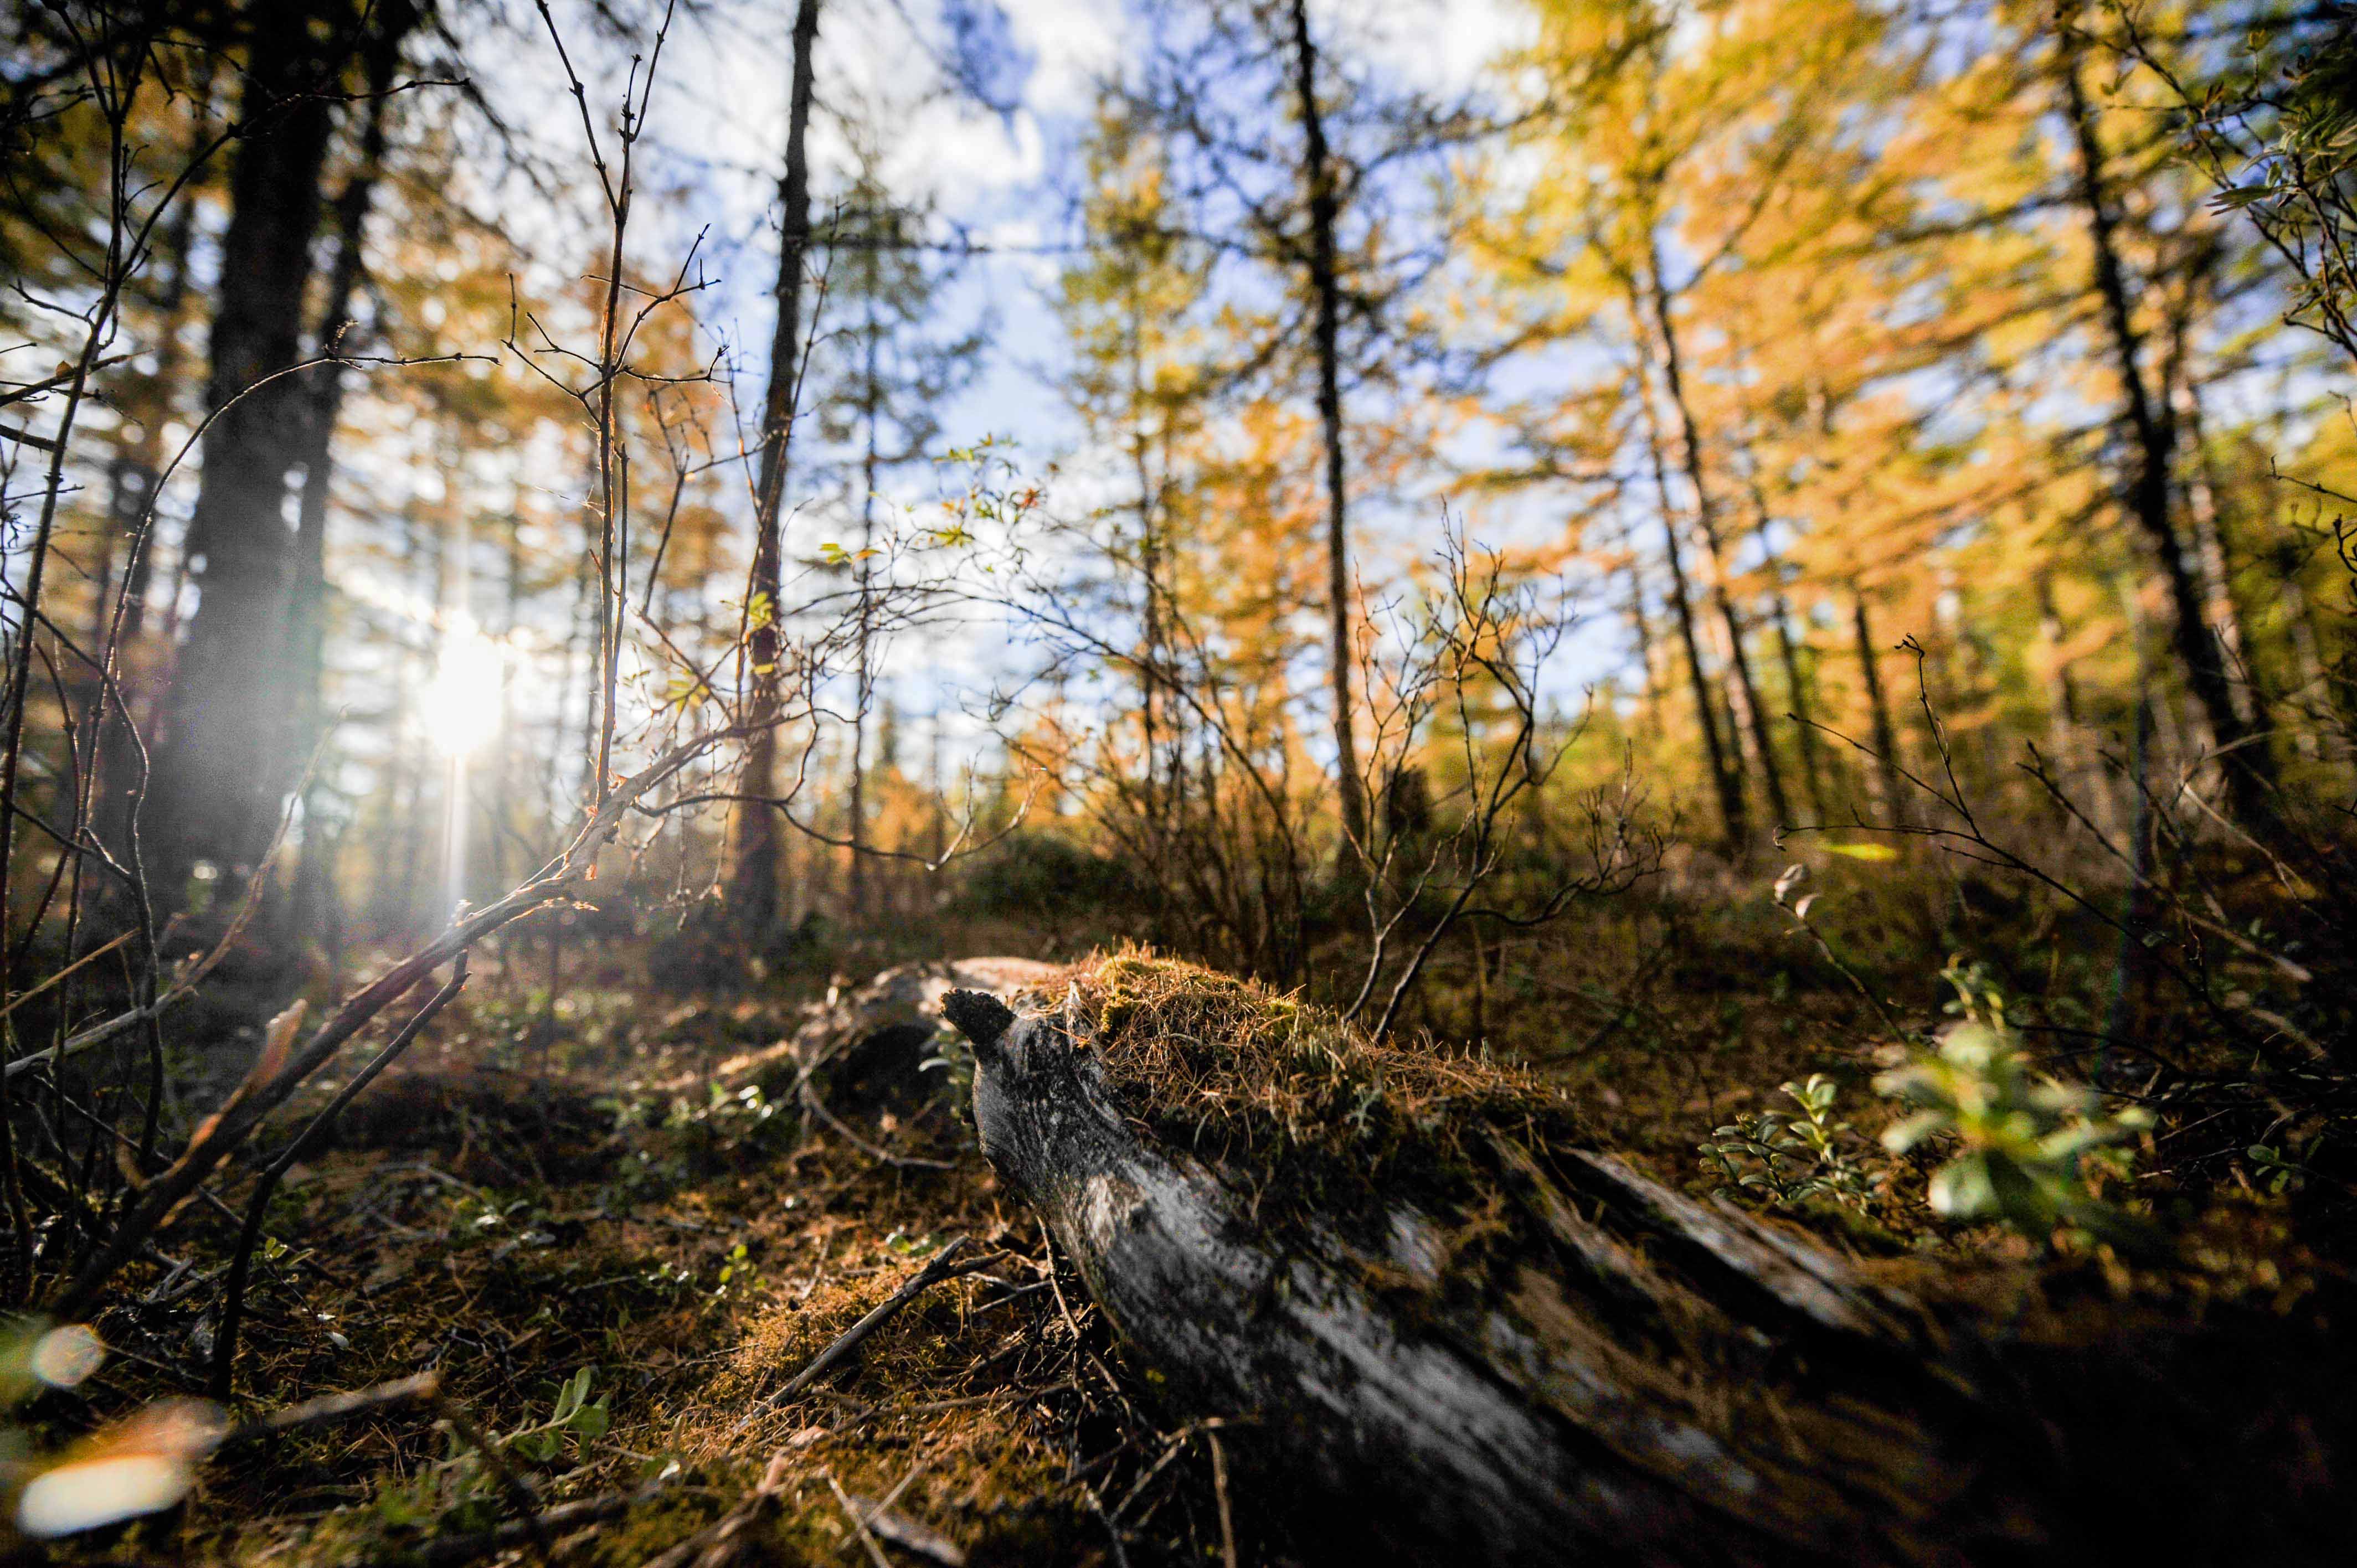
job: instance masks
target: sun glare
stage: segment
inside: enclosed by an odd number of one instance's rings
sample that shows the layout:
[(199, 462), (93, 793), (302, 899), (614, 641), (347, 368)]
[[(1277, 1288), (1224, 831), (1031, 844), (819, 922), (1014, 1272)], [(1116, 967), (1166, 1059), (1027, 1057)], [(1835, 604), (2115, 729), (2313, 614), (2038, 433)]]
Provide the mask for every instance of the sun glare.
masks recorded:
[(434, 676), (426, 693), (424, 712), (425, 723), (436, 748), (454, 758), (468, 756), (496, 737), (500, 725), (504, 672), (499, 646), (480, 633), (470, 618), (461, 618), (447, 631)]

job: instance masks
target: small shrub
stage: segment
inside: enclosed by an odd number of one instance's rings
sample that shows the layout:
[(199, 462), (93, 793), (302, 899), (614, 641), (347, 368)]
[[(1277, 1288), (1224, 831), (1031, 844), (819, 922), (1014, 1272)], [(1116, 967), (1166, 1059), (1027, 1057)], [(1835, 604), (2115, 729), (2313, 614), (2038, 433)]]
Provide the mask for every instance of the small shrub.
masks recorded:
[(1877, 1091), (1919, 1107), (1882, 1133), (1884, 1146), (1898, 1155), (1936, 1139), (1952, 1138), (1960, 1147), (1932, 1178), (1929, 1196), (1932, 1209), (1952, 1220), (1996, 1219), (2034, 1239), (2049, 1239), (2059, 1227), (2071, 1226), (2115, 1245), (2142, 1248), (2152, 1240), (2147, 1226), (2090, 1196), (2083, 1168), (2091, 1154), (2150, 1128), (2153, 1119), (2138, 1109), (2106, 1112), (2094, 1090), (2031, 1072), (2017, 1035), (2007, 1023), (2002, 998), (1978, 966), (1951, 966), (1944, 975), (1960, 993), (1951, 1010), (1964, 1015), (1932, 1051), (1921, 1052), (1910, 1065), (1877, 1077)]
[(1722, 1197), (1756, 1191), (1783, 1208), (1797, 1207), (1812, 1197), (1824, 1197), (1862, 1211), (1874, 1189), (1867, 1173), (1846, 1144), (1852, 1125), (1833, 1119), (1838, 1087), (1822, 1074), (1812, 1074), (1804, 1084), (1784, 1083), (1780, 1090), (1799, 1107), (1799, 1115), (1760, 1112), (1738, 1117), (1735, 1122), (1714, 1129), (1714, 1142), (1697, 1145), (1706, 1171), (1720, 1178)]

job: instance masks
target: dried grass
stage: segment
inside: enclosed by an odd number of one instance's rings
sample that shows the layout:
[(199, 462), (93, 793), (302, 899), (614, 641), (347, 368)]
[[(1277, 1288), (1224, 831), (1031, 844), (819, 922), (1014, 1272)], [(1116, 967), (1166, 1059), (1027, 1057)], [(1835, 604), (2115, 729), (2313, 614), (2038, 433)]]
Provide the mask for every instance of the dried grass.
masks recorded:
[(1060, 1008), (1072, 1031), (1099, 1054), (1120, 1107), (1166, 1143), (1219, 1165), (1226, 1178), (1253, 1191), (1254, 1214), (1263, 1223), (1339, 1224), (1347, 1231), (1379, 1229), (1404, 1201), (1455, 1225), (1493, 1226), (1500, 1186), (1490, 1140), (1501, 1135), (1536, 1152), (1590, 1144), (1584, 1123), (1561, 1089), (1526, 1069), (1421, 1040), (1377, 1040), (1305, 1000), (1131, 945), (1098, 955), (1060, 972), (1026, 995), (1031, 1005)]

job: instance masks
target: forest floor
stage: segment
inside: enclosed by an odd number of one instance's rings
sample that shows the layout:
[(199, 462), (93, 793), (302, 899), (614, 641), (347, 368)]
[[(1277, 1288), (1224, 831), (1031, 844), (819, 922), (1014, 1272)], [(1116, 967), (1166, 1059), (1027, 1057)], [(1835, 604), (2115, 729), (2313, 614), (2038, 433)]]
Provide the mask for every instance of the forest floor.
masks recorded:
[[(726, 1519), (754, 1493), (774, 1455), (793, 1456), (781, 1490), (752, 1510), (761, 1543), (779, 1560), (823, 1563), (863, 1554), (862, 1532), (942, 1562), (1115, 1562), (1112, 1535), (1146, 1561), (1201, 1560), (1221, 1536), (1206, 1429), (1145, 1411), (1076, 1280), (1052, 1278), (1044, 1235), (1026, 1207), (1001, 1194), (965, 1128), (937, 1113), (909, 1128), (868, 1118), (867, 1137), (908, 1164), (892, 1165), (762, 1098), (759, 1049), (791, 1033), (797, 1009), (778, 998), (680, 1003), (651, 1015), (638, 988), (573, 989), (559, 1015), (566, 1037), (548, 1064), (511, 1065), (524, 1026), (494, 998), (451, 1009), (405, 1062), (347, 1112), (333, 1148), (291, 1170), (272, 1217), (255, 1273), (237, 1385), (253, 1411), (436, 1370), (443, 1391), (529, 1479), (543, 1507), (630, 1498), (630, 1512), (565, 1541), (567, 1562), (640, 1565)], [(81, 1561), (305, 1563), (460, 1561), (511, 1518), (499, 1479), (422, 1404), (226, 1450), (181, 1510), (59, 1549)], [(88, 1384), (85, 1425), (177, 1388), (193, 1395), (213, 1340), (208, 1273), (156, 1260), (128, 1283), (135, 1307), (105, 1320), (114, 1359)], [(931, 1288), (866, 1340), (840, 1372), (784, 1401), (777, 1386), (958, 1238), (966, 1272)], [(176, 1240), (193, 1256), (220, 1257), (228, 1223), (200, 1220)]]
[[(635, 965), (568, 983), (549, 1028), (537, 998), (492, 971), (343, 1119), (333, 1147), (293, 1169), (275, 1202), (253, 1282), (237, 1389), (245, 1413), (435, 1370), (445, 1396), (527, 1477), (567, 1563), (692, 1563), (723, 1525), (779, 1562), (1207, 1563), (1233, 1548), (1252, 1562), (1296, 1560), (1297, 1551), (1218, 1444), (1219, 1420), (1162, 1407), (1147, 1369), (1127, 1366), (1074, 1274), (1057, 1267), (1039, 1224), (983, 1163), (970, 1127), (939, 1101), (915, 1117), (854, 1112), (856, 1141), (780, 1099), (779, 1053), (816, 988), (776, 983), (705, 996), (657, 995)], [(1477, 1004), (1510, 1026), (1500, 1045), (1579, 1105), (1597, 1140), (1698, 1195), (1712, 1191), (1695, 1148), (1734, 1112), (1772, 1105), (1779, 1083), (1825, 1071), (1854, 1095), (1895, 1047), (1857, 993), (1749, 915), (1702, 926), (1655, 913), (1615, 915), (1611, 940), (1588, 940)], [(180, 1509), (54, 1549), (59, 1561), (327, 1563), (534, 1560), (496, 1474), (437, 1409), (415, 1402), (224, 1450)], [(169, 1391), (198, 1393), (214, 1328), (210, 1278), (231, 1231), (199, 1210), (148, 1263), (102, 1325), (115, 1356), (89, 1384), (31, 1412), (58, 1432), (87, 1429)], [(1937, 1228), (1916, 1201), (1878, 1204), (1870, 1219), (1820, 1203), (1793, 1217), (1864, 1260), (1958, 1277), (2036, 1257), (2008, 1231)], [(2294, 1299), (2319, 1264), (2295, 1247), (2281, 1202), (2237, 1192), (2201, 1219), (2194, 1293)], [(833, 1372), (790, 1399), (777, 1391), (794, 1371), (960, 1238), (963, 1272), (924, 1291)], [(2115, 1295), (2189, 1289), (2131, 1280), (2114, 1259), (2050, 1259)], [(1880, 1179), (1920, 1193), (1925, 1167), (1891, 1162)]]

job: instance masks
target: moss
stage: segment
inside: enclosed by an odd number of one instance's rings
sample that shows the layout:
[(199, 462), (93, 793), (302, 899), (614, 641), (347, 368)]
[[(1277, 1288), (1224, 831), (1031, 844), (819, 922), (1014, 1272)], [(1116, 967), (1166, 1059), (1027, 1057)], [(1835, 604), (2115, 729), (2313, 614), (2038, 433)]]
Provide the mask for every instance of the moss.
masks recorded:
[[(1563, 1092), (1527, 1070), (1431, 1043), (1378, 1040), (1304, 999), (1132, 946), (1075, 964), (1028, 995), (1032, 1005), (1063, 1008), (1079, 1036), (1099, 1054), (1120, 1108), (1164, 1142), (1217, 1165), (1228, 1180), (1243, 1187), (1259, 1224), (1300, 1231), (1334, 1227), (1361, 1249), (1380, 1252), (1388, 1241), (1392, 1215), (1404, 1206), (1417, 1209), (1442, 1228), (1443, 1276), (1462, 1276), (1484, 1253), (1513, 1240), (1529, 1223), (1500, 1172), (1491, 1140), (1502, 1136), (1535, 1152), (1588, 1144), (1583, 1124)], [(1381, 1284), (1404, 1285), (1412, 1276), (1385, 1271)]]

